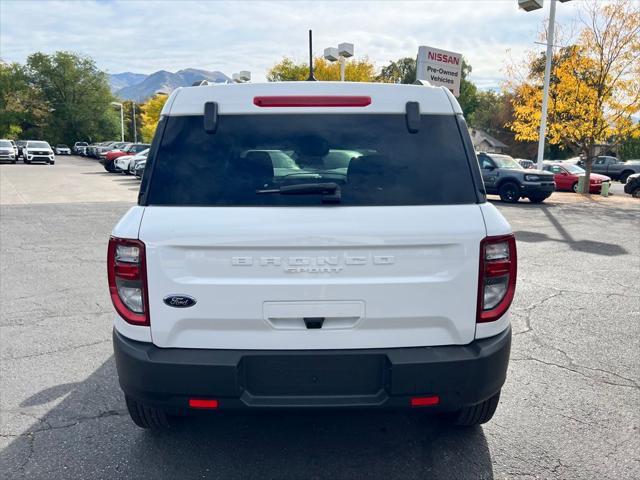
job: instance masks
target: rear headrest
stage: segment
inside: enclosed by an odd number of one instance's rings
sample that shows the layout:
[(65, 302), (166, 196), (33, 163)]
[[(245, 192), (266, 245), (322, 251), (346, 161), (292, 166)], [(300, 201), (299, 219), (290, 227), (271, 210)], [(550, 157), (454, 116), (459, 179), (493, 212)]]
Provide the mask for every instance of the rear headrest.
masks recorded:
[(244, 175), (249, 178), (254, 178), (262, 182), (266, 180), (271, 181), (274, 175), (274, 170), (270, 155), (266, 152), (254, 151), (252, 152), (248, 152), (244, 158), (239, 158), (234, 162), (233, 167), (237, 174)]
[(374, 183), (379, 185), (382, 182), (389, 183), (389, 176), (392, 170), (387, 164), (389, 160), (388, 158), (380, 155), (366, 155), (368, 156), (355, 157), (350, 161), (347, 174), (349, 184), (353, 184), (366, 183), (370, 184)]

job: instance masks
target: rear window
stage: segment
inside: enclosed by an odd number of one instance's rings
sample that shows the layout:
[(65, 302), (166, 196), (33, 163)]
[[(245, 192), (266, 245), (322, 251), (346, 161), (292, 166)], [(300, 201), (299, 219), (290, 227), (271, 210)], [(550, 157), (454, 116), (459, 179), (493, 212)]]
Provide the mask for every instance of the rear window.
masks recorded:
[(183, 116), (167, 117), (165, 130), (143, 189), (147, 205), (234, 206), (306, 206), (330, 203), (345, 205), (432, 205), (477, 203), (478, 197), (455, 115), (423, 115), (418, 133), (412, 134), (407, 131), (405, 114), (278, 115), (237, 115), (219, 116), (216, 134), (209, 134), (203, 129), (203, 116)]

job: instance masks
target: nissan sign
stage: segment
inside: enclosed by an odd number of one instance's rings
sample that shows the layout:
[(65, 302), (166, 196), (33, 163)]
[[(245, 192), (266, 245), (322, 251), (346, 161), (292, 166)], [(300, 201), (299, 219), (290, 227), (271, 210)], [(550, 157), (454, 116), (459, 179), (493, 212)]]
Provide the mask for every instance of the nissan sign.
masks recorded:
[(427, 80), (432, 86), (443, 86), (450, 90), (457, 98), (460, 94), (460, 87), (462, 64), (462, 55), (458, 53), (447, 51), (425, 46), (420, 46), (417, 59), (417, 80)]

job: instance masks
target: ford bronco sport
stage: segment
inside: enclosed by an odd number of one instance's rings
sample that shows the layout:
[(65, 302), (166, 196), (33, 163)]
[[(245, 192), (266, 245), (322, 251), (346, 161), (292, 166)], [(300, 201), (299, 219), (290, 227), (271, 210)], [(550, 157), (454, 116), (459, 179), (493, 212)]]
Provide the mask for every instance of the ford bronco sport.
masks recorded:
[(197, 410), (341, 408), (403, 408), (444, 413), (458, 425), (476, 425), (488, 421), (495, 411), (506, 375), (511, 337), (509, 310), (516, 284), (516, 245), (509, 224), (486, 199), (482, 177), (459, 104), (447, 90), (428, 86), (325, 82), (276, 83), (201, 86), (175, 89), (166, 103), (147, 160), (138, 201), (115, 226), (108, 246), (108, 275), (111, 298), (117, 312), (113, 337), (118, 377), (132, 419), (140, 428), (168, 428), (174, 416)]

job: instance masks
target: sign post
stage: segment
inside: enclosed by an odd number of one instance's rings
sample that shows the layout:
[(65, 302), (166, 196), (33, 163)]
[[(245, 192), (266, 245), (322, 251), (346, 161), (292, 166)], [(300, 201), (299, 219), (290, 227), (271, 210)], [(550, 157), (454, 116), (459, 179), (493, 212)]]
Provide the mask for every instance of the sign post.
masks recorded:
[(462, 64), (462, 55), (458, 53), (442, 50), (426, 46), (420, 46), (418, 52), (416, 71), (417, 80), (424, 80), (435, 86), (443, 86), (450, 90), (457, 98), (460, 94), (460, 88)]

